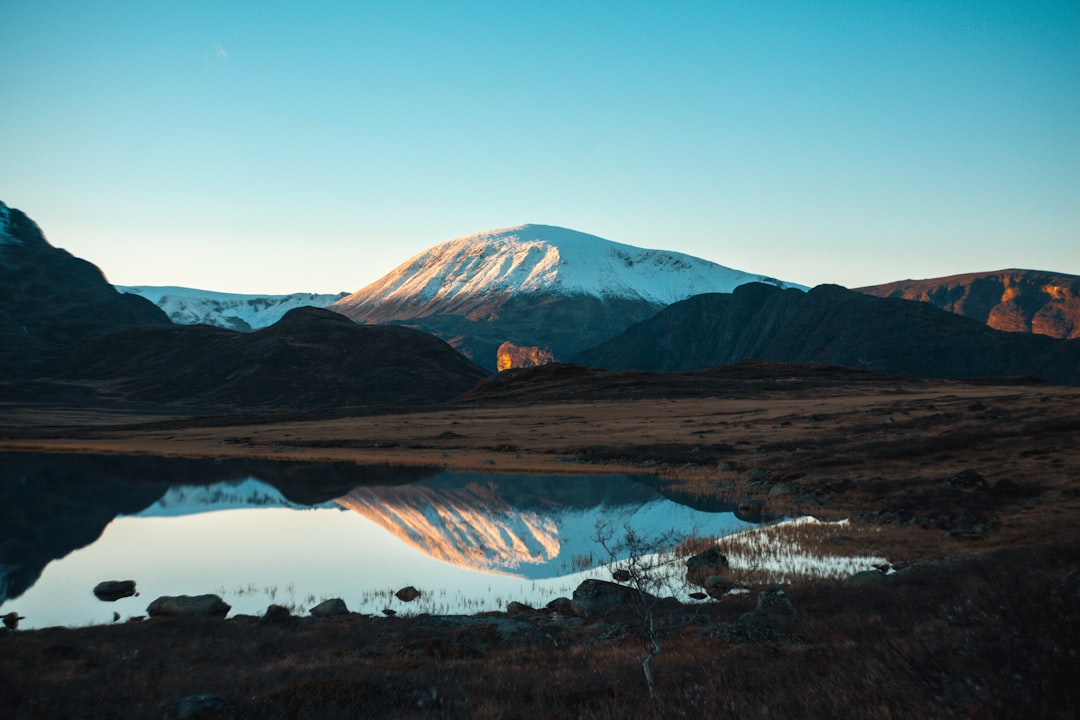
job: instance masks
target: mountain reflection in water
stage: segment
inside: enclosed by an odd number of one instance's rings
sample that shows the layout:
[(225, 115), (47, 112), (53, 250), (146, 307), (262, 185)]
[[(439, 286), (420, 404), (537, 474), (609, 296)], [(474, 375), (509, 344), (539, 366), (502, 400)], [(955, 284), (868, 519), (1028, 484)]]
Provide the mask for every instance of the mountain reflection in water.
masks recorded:
[(603, 559), (603, 550), (596, 541), (597, 523), (618, 532), (626, 525), (646, 537), (673, 532), (676, 540), (695, 534), (728, 534), (749, 526), (730, 512), (705, 512), (672, 502), (648, 485), (628, 476), (550, 476), (448, 472), (405, 486), (356, 488), (335, 502), (378, 523), (400, 539), (431, 556), (459, 567), (489, 572), (503, 572), (531, 578), (549, 578), (567, 574), (577, 558), (590, 557)]
[[(158, 464), (111, 459), (0, 454), (0, 571), (0, 614), (14, 610), (27, 617), (25, 627), (108, 622), (114, 610), (124, 617), (143, 614), (152, 598), (164, 594), (220, 593), (237, 613), (261, 614), (272, 601), (302, 612), (326, 597), (342, 597), (354, 612), (376, 612), (395, 603), (391, 590), (410, 583), (426, 591), (421, 600), (398, 611), (455, 613), (502, 609), (509, 600), (537, 603), (571, 592), (582, 577), (580, 558), (606, 559), (594, 539), (598, 521), (618, 531), (625, 525), (644, 535), (728, 534), (750, 525), (731, 513), (700, 510), (668, 500), (655, 486), (655, 478), (628, 476), (547, 476), (403, 470), (398, 485), (392, 469), (325, 466), (329, 482), (319, 485), (319, 466), (260, 463), (253, 468), (186, 462)], [(112, 603), (97, 602), (91, 591), (100, 580), (131, 578), (137, 581), (141, 596)]]

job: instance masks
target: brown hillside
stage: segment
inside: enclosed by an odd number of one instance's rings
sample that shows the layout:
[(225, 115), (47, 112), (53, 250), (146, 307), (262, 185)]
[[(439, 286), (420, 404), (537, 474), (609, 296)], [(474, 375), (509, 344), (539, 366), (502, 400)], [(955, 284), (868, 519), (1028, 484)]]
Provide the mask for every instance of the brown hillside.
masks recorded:
[(856, 289), (860, 292), (880, 297), (900, 298), (930, 303), (939, 308), (983, 322), (995, 329), (1013, 332), (1027, 332), (1065, 339), (1080, 337), (1080, 277), (1066, 274), (1018, 269), (1009, 269), (991, 272), (975, 273), (923, 280), (907, 280)]

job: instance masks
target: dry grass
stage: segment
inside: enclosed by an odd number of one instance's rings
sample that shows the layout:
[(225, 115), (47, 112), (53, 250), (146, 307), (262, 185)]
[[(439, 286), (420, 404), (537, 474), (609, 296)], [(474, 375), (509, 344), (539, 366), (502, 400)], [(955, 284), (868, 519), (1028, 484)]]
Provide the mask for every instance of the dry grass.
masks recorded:
[(452, 718), (627, 717), (692, 717), (721, 714), (740, 717), (1075, 717), (1080, 708), (1076, 648), (1080, 642), (1079, 586), (1067, 574), (1080, 564), (1080, 546), (1057, 547), (1052, 558), (1020, 551), (928, 564), (896, 574), (886, 585), (861, 587), (821, 581), (789, 587), (797, 614), (779, 620), (785, 637), (769, 642), (732, 642), (715, 633), (754, 606), (750, 597), (703, 604), (662, 617), (664, 651), (653, 663), (659, 700), (651, 703), (635, 656), (641, 651), (631, 616), (596, 625), (535, 615), (506, 632), (507, 617), (464, 621), (423, 618), (385, 620), (358, 616), (271, 627), (254, 620), (150, 621), (138, 625), (10, 633), (0, 638), (0, 702), (7, 718), (158, 717), (179, 697), (215, 692), (235, 704), (239, 718), (448, 717)]
[[(235, 704), (239, 718), (435, 717), (468, 718), (588, 717), (994, 718), (1080, 716), (1080, 536), (1080, 388), (878, 380), (850, 387), (737, 390), (723, 396), (496, 403), (352, 417), (230, 421), (181, 418), (160, 426), (121, 417), (36, 412), (29, 426), (19, 408), (6, 408), (3, 447), (217, 457), (255, 457), (404, 463), (476, 470), (654, 473), (664, 493), (706, 508), (736, 498), (757, 501), (744, 509), (774, 515), (812, 514), (825, 521), (854, 516), (850, 525), (789, 526), (765, 549), (739, 537), (722, 540), (752, 563), (781, 542), (794, 542), (814, 555), (875, 555), (905, 569), (867, 587), (794, 575), (787, 589), (796, 615), (774, 619), (774, 639), (741, 641), (727, 630), (755, 606), (752, 593), (680, 608), (664, 619), (663, 651), (653, 664), (660, 702), (651, 704), (636, 656), (641, 652), (633, 615), (597, 625), (536, 616), (524, 632), (506, 636), (497, 626), (423, 618), (348, 618), (270, 627), (253, 620), (160, 622), (71, 630), (53, 629), (0, 635), (0, 716), (20, 718), (160, 717), (178, 697), (216, 692)], [(983, 488), (956, 487), (949, 478), (969, 468), (986, 478)], [(740, 579), (753, 588), (776, 580), (749, 565)]]

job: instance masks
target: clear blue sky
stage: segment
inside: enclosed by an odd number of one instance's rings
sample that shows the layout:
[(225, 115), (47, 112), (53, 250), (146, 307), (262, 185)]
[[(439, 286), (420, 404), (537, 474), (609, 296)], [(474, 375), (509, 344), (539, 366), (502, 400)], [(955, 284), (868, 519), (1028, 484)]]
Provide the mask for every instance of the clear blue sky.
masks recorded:
[(0, 8), (0, 200), (35, 217), (53, 243), (95, 263), (117, 284), (170, 284), (237, 292), (354, 291), (431, 245), (470, 232), (532, 222), (565, 226), (634, 245), (683, 251), (730, 266), (811, 285), (829, 281), (849, 286), (1022, 266), (1080, 274), (1080, 1), (922, 1), (486, 2), (4, 0)]

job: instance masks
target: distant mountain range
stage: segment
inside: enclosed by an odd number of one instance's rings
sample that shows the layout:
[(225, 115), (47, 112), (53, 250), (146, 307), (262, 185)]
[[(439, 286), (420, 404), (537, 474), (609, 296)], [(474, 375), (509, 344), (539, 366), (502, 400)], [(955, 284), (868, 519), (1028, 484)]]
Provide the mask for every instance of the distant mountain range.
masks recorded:
[(259, 295), (226, 293), (179, 287), (147, 286), (115, 286), (118, 291), (143, 297), (152, 302), (164, 311), (172, 322), (180, 324), (206, 324), (246, 332), (269, 326), (281, 319), (288, 311), (301, 307), (324, 307), (346, 296), (345, 292), (334, 294), (296, 293), (281, 295)]
[(930, 304), (874, 297), (837, 286), (821, 285), (805, 293), (757, 283), (741, 286), (730, 294), (703, 294), (672, 305), (617, 336), (575, 357), (576, 362), (612, 370), (632, 369), (657, 372), (701, 370), (749, 359), (772, 361), (825, 363), (899, 375), (970, 378), (1013, 376), (1031, 376), (1058, 383), (1080, 383), (1080, 340), (1061, 341), (1044, 336), (996, 331), (979, 322), (937, 309)]
[(467, 356), (493, 372), (497, 366), (497, 350), (505, 341), (519, 347), (543, 347), (557, 359), (567, 358), (652, 315), (670, 303), (704, 292), (727, 292), (747, 282), (765, 282), (781, 287), (797, 287), (782, 281), (737, 270), (684, 254), (629, 246), (565, 228), (543, 225), (526, 225), (465, 236), (438, 245), (410, 259), (379, 280), (328, 307), (359, 322), (407, 324), (442, 337)]
[(447, 400), (468, 390), (488, 374), (435, 337), (407, 327), (361, 326), (336, 313), (307, 306), (291, 310), (272, 326), (248, 334), (204, 325), (176, 325), (148, 299), (116, 291), (95, 266), (49, 244), (36, 224), (21, 212), (0, 204), (0, 397), (39, 401), (56, 395), (86, 403), (100, 397), (223, 409), (299, 409), (381, 404), (423, 404)]
[[(1001, 332), (933, 306), (949, 299), (950, 310), (973, 313), (996, 297), (1005, 310), (990, 310), (985, 318), (1013, 318), (1013, 327), (1065, 329), (1077, 295), (1069, 276), (1024, 274), (941, 283), (947, 289), (910, 291), (931, 302), (913, 302), (823, 285), (812, 290), (675, 253), (634, 248), (562, 228), (530, 225), (462, 237), (432, 248), (371, 285), (328, 306), (293, 308), (270, 326), (244, 333), (206, 325), (176, 325), (147, 298), (116, 292), (95, 267), (49, 245), (33, 222), (19, 211), (0, 206), (0, 396), (39, 398), (44, 388), (70, 387), (74, 393), (106, 393), (128, 399), (215, 408), (284, 409), (443, 402), (468, 391), (503, 362), (571, 361), (606, 369), (697, 370), (749, 359), (836, 364), (894, 374), (934, 377), (1031, 376), (1058, 383), (1080, 383), (1080, 340), (1061, 340), (1024, 332)], [(293, 303), (322, 302), (327, 296), (258, 297), (143, 290), (186, 319), (216, 317), (223, 325), (255, 327)], [(475, 365), (453, 349), (484, 361)], [(903, 287), (879, 291), (904, 294)]]
[(904, 280), (881, 285), (859, 288), (859, 292), (882, 297), (900, 298), (930, 303), (938, 308), (980, 321), (995, 329), (1014, 332), (1029, 332), (1057, 338), (1080, 338), (1080, 276), (1031, 270), (1009, 269), (998, 271), (966, 274), (925, 280)]

